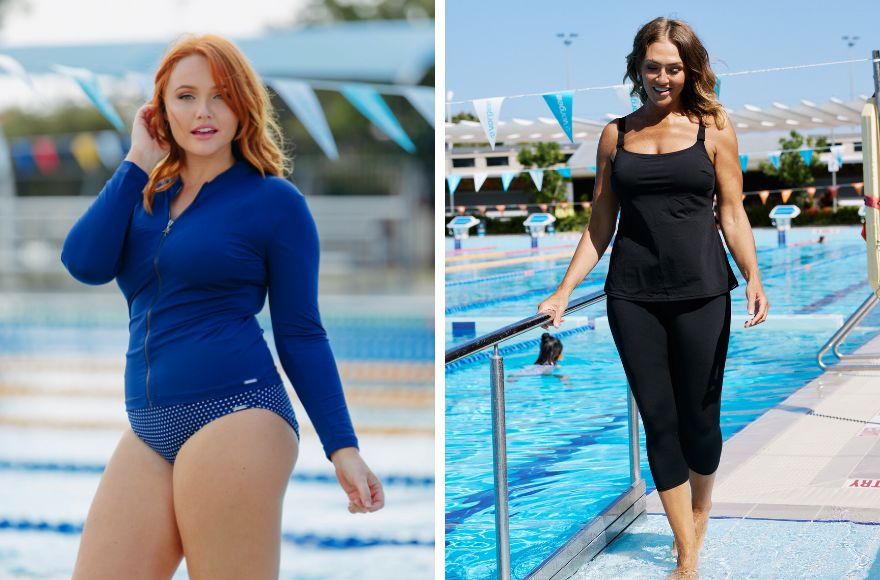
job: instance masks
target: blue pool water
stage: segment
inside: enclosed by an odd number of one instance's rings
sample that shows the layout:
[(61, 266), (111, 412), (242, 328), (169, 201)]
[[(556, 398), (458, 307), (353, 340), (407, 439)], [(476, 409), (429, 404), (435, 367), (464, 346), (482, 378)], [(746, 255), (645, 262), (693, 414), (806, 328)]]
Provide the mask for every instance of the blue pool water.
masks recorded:
[[(537, 332), (516, 340), (531, 341), (526, 349), (508, 348), (505, 357), (510, 495), (512, 571), (515, 578), (524, 577), (627, 487), (629, 482), (625, 377), (605, 321), (605, 306), (602, 302), (575, 315), (592, 326), (575, 329), (564, 327), (565, 360), (554, 376), (518, 375), (518, 371), (535, 362)], [(865, 277), (865, 248), (856, 228), (827, 229), (824, 244), (809, 243), (819, 236), (814, 230), (792, 230), (789, 240), (795, 247), (777, 248), (775, 231), (756, 231), (759, 261), (774, 316), (767, 324), (748, 330), (740, 329), (745, 314), (744, 285), (733, 293), (734, 322), (722, 400), (722, 432), (725, 440), (819, 374), (814, 355), (841, 323), (870, 293)], [(448, 578), (488, 578), (494, 574), (494, 520), (488, 366), (485, 360), (449, 366), (446, 378), (446, 572)], [(447, 273), (447, 313), (457, 319), (478, 321), (486, 317), (524, 317), (534, 312), (538, 303), (553, 290), (568, 262), (559, 258), (496, 268)], [(606, 257), (573, 295), (578, 296), (600, 289), (608, 266)], [(523, 236), (485, 238), (472, 244), (510, 250), (529, 243)], [(849, 341), (852, 349), (876, 334), (880, 319), (876, 312)], [(653, 483), (646, 462), (642, 437), (641, 472), (651, 490)], [(448, 335), (447, 345), (467, 339)]]

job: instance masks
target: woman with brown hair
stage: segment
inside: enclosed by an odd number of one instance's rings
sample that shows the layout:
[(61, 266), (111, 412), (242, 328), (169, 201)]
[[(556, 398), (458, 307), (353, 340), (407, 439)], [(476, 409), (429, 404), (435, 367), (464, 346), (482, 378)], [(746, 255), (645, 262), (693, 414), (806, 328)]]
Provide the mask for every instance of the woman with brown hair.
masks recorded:
[(712, 488), (721, 453), (720, 397), (730, 329), (730, 290), (738, 286), (714, 223), (713, 200), (717, 200), (719, 222), (727, 246), (747, 283), (748, 329), (766, 320), (769, 304), (762, 286), (752, 231), (742, 204), (742, 179), (734, 127), (713, 93), (716, 81), (706, 50), (692, 29), (683, 21), (657, 18), (639, 29), (627, 60), (626, 76), (644, 105), (633, 113), (608, 124), (601, 134), (597, 155), (597, 174), (592, 215), (559, 288), (537, 308), (552, 315), (552, 325), (559, 327), (571, 293), (597, 264), (614, 234), (618, 211), (620, 217), (605, 286), (609, 324), (645, 428), (647, 453), (652, 476), (671, 526), (678, 558), (677, 574), (691, 574), (696, 570), (710, 512)]
[(289, 398), (256, 318), (268, 296), (276, 348), (285, 371), (316, 428), (353, 512), (374, 512), (385, 504), (381, 483), (361, 459), (337, 370), (317, 308), (318, 248), (316, 229), (302, 195), (282, 176), (288, 171), (280, 135), (266, 91), (248, 61), (231, 42), (213, 35), (185, 38), (169, 50), (156, 73), (154, 98), (137, 111), (129, 154), (91, 206), (75, 224), (65, 242), (61, 260), (76, 279), (93, 285), (116, 280), (128, 303), (131, 321), (125, 375), (126, 408), (130, 422), (105, 470), (84, 527), (73, 578), (171, 578), (184, 556), (191, 578), (278, 578), (282, 502), (298, 452), (298, 427)]

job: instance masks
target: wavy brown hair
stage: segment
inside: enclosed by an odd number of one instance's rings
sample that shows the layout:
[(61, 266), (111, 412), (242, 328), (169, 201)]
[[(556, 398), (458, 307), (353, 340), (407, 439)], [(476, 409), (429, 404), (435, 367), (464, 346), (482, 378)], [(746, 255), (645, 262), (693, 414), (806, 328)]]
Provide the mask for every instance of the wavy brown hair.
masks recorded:
[(708, 52), (691, 27), (683, 21), (658, 17), (641, 27), (634, 38), (632, 50), (626, 57), (627, 65), (624, 80), (628, 79), (634, 84), (630, 95), (638, 95), (644, 104), (648, 102), (647, 92), (642, 82), (640, 72), (649, 45), (659, 41), (669, 41), (677, 47), (685, 69), (685, 85), (681, 93), (682, 105), (686, 115), (691, 119), (704, 121), (711, 117), (717, 127), (722, 128), (726, 120), (726, 115), (714, 92), (716, 77), (710, 66)]
[(233, 43), (219, 36), (208, 34), (186, 37), (174, 44), (164, 57), (156, 73), (152, 104), (156, 111), (151, 120), (151, 129), (160, 140), (169, 143), (170, 151), (151, 172), (149, 181), (144, 190), (144, 205), (147, 212), (152, 213), (152, 204), (155, 194), (171, 187), (177, 180), (185, 160), (184, 151), (174, 140), (167, 119), (164, 97), (171, 73), (178, 62), (191, 55), (201, 55), (208, 61), (215, 84), (224, 88), (224, 101), (238, 118), (238, 129), (232, 143), (233, 154), (237, 160), (245, 159), (264, 176), (269, 175), (282, 176), (292, 171), (292, 164), (284, 153), (284, 139), (267, 91), (247, 59)]

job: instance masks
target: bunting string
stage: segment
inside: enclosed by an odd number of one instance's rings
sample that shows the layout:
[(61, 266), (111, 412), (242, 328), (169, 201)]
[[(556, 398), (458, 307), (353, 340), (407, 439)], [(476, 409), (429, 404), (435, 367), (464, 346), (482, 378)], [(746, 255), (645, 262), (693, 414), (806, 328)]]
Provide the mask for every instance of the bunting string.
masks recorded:
[[(855, 182), (834, 185), (814, 186), (765, 190), (748, 191), (742, 193), (743, 198), (756, 196), (762, 199), (762, 203), (766, 203), (767, 198), (771, 195), (778, 194), (786, 199), (782, 203), (785, 203), (792, 193), (805, 192), (811, 200), (816, 193), (823, 190), (837, 197), (842, 188), (852, 188), (859, 196), (863, 190), (864, 182)], [(557, 207), (566, 210), (576, 207), (586, 209), (592, 206), (592, 201), (578, 201), (566, 202), (520, 203), (500, 204), (494, 206), (499, 212), (519, 210), (524, 213), (536, 208), (543, 212), (554, 211)], [(488, 205), (455, 205), (456, 213), (465, 213), (469, 212), (485, 214)]]
[[(865, 58), (860, 59), (856, 59), (815, 63), (758, 69), (753, 69), (749, 70), (725, 73), (716, 73), (716, 77), (727, 77), (776, 72), (840, 65), (864, 62), (871, 62), (873, 59)], [(613, 90), (627, 87), (630, 85), (620, 84), (615, 84), (611, 85), (607, 85), (569, 89), (575, 92), (585, 92), (601, 90)], [(564, 92), (561, 90), (552, 90), (535, 93), (525, 93), (501, 97), (505, 100), (530, 97), (543, 97), (544, 94), (556, 92)], [(445, 105), (455, 105), (471, 103), (474, 99), (454, 101), (447, 101)]]

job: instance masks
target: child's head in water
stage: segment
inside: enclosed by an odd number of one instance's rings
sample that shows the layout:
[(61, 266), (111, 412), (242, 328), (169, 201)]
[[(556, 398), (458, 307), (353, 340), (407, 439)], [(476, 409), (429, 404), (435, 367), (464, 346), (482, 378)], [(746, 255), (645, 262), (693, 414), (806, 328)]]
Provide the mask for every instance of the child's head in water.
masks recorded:
[(538, 358), (534, 364), (537, 365), (555, 365), (562, 359), (563, 343), (557, 338), (548, 333), (544, 333), (541, 338), (540, 353)]

